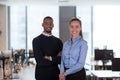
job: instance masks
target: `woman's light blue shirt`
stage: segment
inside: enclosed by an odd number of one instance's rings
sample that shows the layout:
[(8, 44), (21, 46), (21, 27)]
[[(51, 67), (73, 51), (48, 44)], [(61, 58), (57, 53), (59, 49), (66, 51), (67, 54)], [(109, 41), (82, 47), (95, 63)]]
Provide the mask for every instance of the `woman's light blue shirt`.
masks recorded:
[(88, 46), (87, 47), (87, 42), (81, 38), (79, 35), (72, 43), (71, 38), (64, 43), (62, 53), (61, 63), (60, 72), (61, 73), (65, 72), (64, 67), (66, 68), (70, 68), (66, 70), (67, 75), (75, 73), (79, 71), (84, 67), (87, 54)]

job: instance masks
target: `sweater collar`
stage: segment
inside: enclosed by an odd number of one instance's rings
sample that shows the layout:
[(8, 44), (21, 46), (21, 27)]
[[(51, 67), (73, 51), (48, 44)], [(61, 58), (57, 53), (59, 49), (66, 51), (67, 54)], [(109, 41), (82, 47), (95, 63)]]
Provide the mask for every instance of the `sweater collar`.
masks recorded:
[(44, 32), (42, 32), (43, 35), (48, 37), (52, 36), (52, 34), (48, 34)]

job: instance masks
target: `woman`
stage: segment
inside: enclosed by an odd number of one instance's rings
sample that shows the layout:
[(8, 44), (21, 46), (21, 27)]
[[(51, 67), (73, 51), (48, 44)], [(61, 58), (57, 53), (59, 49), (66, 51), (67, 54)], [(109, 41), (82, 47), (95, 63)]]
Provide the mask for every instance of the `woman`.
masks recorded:
[(65, 80), (63, 79), (70, 80), (86, 80), (86, 75), (84, 67), (87, 53), (88, 48), (87, 43), (83, 38), (82, 31), (81, 21), (77, 18), (72, 19), (69, 23), (70, 28), (69, 26), (69, 28), (71, 36), (71, 38), (64, 43), (62, 54), (61, 65), (60, 69), (59, 80)]

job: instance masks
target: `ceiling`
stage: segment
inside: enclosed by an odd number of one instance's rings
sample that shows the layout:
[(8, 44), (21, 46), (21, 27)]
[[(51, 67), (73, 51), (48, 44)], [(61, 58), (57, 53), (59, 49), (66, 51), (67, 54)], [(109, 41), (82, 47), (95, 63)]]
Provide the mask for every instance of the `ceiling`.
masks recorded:
[(14, 4), (33, 4), (46, 5), (44, 4), (49, 5), (94, 5), (98, 4), (102, 5), (106, 4), (105, 5), (107, 4), (110, 5), (108, 4), (112, 5), (110, 4), (115, 5), (120, 5), (120, 0), (0, 0), (0, 4), (5, 4), (9, 5)]

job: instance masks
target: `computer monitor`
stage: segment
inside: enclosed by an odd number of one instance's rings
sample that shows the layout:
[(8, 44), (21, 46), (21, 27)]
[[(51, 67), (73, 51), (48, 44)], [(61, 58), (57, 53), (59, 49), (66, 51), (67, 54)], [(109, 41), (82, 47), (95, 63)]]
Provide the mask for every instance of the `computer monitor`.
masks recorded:
[(112, 61), (112, 71), (120, 71), (120, 58), (113, 58)]
[(113, 56), (113, 50), (106, 50), (102, 49), (104, 50), (96, 49), (95, 50), (95, 60), (112, 60)]

